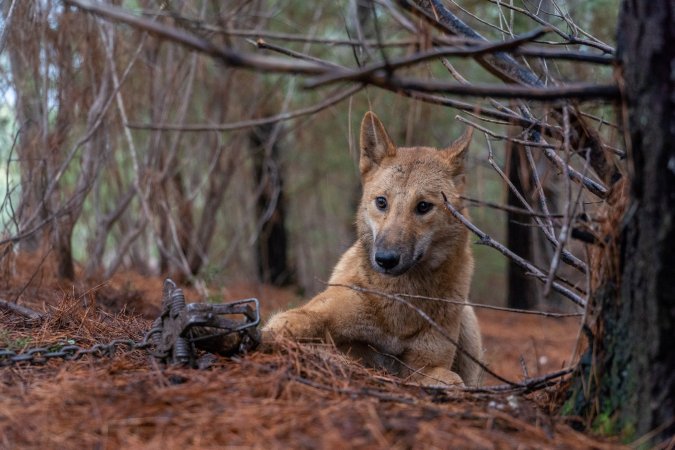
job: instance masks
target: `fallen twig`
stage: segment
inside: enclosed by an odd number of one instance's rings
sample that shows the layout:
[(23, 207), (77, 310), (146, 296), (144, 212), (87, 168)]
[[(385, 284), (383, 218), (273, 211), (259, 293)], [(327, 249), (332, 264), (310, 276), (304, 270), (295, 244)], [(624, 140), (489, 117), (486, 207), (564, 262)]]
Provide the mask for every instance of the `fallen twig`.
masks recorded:
[(0, 299), (0, 308), (3, 308), (13, 312), (29, 319), (38, 320), (44, 318), (44, 314), (27, 307), (15, 303)]
[(524, 379), (520, 384), (522, 385), (515, 389), (512, 385), (507, 384), (476, 387), (464, 387), (463, 390), (469, 392), (501, 392), (517, 390), (518, 391), (523, 391), (523, 393), (531, 392), (550, 386), (553, 380), (556, 380), (565, 376), (571, 373), (575, 370), (575, 367), (570, 367), (557, 371), (542, 376)]

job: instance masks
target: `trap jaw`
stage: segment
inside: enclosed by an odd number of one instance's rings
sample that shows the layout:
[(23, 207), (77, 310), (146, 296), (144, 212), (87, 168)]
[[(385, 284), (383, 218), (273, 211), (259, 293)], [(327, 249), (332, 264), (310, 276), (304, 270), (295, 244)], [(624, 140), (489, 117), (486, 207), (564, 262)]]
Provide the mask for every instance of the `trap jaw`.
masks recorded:
[[(254, 298), (240, 300), (226, 304), (212, 304), (194, 303), (186, 304), (184, 293), (172, 280), (167, 278), (164, 282), (161, 314), (152, 325), (158, 332), (152, 336), (157, 349), (153, 355), (162, 362), (173, 365), (196, 366), (196, 350), (199, 349), (214, 353), (229, 355), (254, 349), (259, 343), (259, 335), (256, 328), (260, 321), (258, 300)], [(233, 318), (227, 316), (239, 316)]]

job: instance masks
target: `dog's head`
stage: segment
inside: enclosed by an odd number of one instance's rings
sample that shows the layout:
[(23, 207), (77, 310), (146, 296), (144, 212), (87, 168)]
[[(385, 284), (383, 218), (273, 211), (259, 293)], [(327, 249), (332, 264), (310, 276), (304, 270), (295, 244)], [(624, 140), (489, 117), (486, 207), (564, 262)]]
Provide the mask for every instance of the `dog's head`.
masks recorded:
[(378, 272), (393, 276), (402, 275), (414, 267), (433, 270), (439, 267), (459, 249), (465, 246), (468, 238), (466, 229), (449, 215), (443, 203), (443, 192), (455, 206), (461, 210), (461, 203), (458, 197), (464, 190), (465, 181), (464, 168), (467, 151), (472, 135), (472, 128), (450, 146), (443, 149), (425, 147), (397, 148), (374, 113), (368, 112), (362, 121), (360, 135), (360, 168), (363, 192), (357, 223), (359, 238), (369, 253), (371, 265)]

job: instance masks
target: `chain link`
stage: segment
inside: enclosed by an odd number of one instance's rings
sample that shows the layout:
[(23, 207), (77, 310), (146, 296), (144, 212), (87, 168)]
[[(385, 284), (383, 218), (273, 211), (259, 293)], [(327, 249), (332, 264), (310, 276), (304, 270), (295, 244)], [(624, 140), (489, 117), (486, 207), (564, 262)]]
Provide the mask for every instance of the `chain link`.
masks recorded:
[(148, 331), (140, 341), (135, 341), (131, 339), (116, 339), (104, 344), (96, 344), (88, 348), (84, 348), (77, 345), (66, 345), (56, 350), (52, 350), (54, 347), (40, 347), (32, 348), (22, 353), (17, 353), (9, 349), (0, 349), (0, 367), (5, 367), (19, 363), (26, 363), (36, 365), (41, 365), (46, 363), (52, 359), (61, 359), (69, 361), (79, 359), (86, 355), (91, 355), (98, 358), (114, 356), (117, 349), (124, 347), (126, 351), (145, 350), (155, 357), (161, 358), (167, 356), (149, 348), (156, 345), (151, 338), (155, 335), (162, 332), (162, 327), (154, 327)]

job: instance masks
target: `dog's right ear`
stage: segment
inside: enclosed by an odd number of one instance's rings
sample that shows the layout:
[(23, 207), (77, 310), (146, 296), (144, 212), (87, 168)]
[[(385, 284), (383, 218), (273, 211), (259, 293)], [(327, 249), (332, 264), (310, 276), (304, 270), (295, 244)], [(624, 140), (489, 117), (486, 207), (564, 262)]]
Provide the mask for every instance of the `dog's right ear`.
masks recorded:
[(378, 166), (383, 159), (388, 156), (395, 156), (396, 152), (396, 148), (386, 131), (383, 125), (374, 113), (369, 111), (365, 115), (361, 123), (360, 136), (360, 160), (359, 164), (361, 175), (365, 174), (376, 166)]

